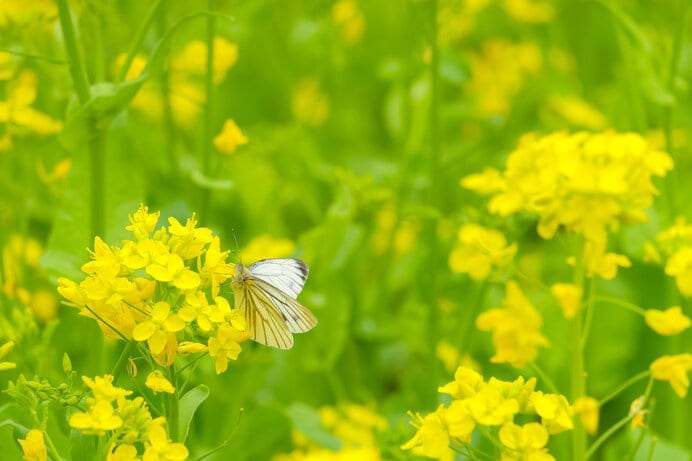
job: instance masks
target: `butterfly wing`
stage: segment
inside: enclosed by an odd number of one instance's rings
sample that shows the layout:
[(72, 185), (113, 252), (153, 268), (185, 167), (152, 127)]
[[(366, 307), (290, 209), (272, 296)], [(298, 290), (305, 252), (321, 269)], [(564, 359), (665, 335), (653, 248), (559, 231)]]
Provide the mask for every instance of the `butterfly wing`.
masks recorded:
[(253, 278), (259, 279), (276, 288), (286, 294), (295, 299), (302, 290), (307, 278), (309, 271), (308, 267), (302, 260), (287, 258), (282, 258), (278, 259), (266, 259), (258, 261), (249, 266), (248, 270)]
[(262, 294), (271, 304), (271, 305), (279, 315), (291, 333), (301, 333), (306, 332), (313, 328), (317, 323), (317, 319), (311, 311), (286, 293), (261, 279), (254, 280), (256, 285), (260, 290)]
[(269, 298), (264, 293), (262, 288), (257, 285), (258, 280), (248, 279), (234, 289), (234, 294), (239, 311), (245, 317), (247, 330), (251, 333), (253, 340), (265, 345), (282, 349), (290, 349), (294, 343), (292, 335), (278, 310), (273, 305)]

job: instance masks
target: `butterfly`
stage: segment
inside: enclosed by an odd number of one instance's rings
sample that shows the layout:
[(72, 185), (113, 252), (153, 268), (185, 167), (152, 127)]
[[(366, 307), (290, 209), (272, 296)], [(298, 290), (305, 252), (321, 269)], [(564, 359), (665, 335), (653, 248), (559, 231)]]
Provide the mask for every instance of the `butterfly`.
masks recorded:
[(312, 312), (296, 300), (304, 285), (309, 271), (308, 267), (302, 260), (286, 258), (287, 259), (263, 259), (246, 267), (241, 264), (236, 264), (236, 274), (233, 279), (232, 284), (236, 306), (245, 319), (247, 331), (251, 333), (253, 340), (265, 345), (281, 349), (289, 349), (294, 345), (293, 334), (307, 332), (317, 324), (317, 320)]

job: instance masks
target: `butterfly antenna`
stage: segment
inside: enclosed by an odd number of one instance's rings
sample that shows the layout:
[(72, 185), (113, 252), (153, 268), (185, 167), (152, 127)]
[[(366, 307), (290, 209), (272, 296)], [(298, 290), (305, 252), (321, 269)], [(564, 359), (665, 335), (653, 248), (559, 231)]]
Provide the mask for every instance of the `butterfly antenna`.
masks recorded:
[(232, 228), (231, 230), (235, 244), (236, 249), (231, 251), (233, 253), (237, 255), (238, 260), (242, 266), (242, 260), (239, 246), (237, 236), (235, 231), (236, 230)]

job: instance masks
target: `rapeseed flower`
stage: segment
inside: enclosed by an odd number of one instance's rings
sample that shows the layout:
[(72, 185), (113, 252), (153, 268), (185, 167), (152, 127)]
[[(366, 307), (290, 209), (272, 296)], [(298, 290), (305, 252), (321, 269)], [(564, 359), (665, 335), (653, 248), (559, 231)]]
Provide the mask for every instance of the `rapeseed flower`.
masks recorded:
[(651, 309), (645, 311), (645, 321), (648, 326), (657, 333), (661, 335), (668, 336), (676, 335), (684, 331), (692, 325), (690, 318), (683, 314), (680, 306), (674, 306), (664, 311)]
[(494, 363), (501, 363), (506, 362), (520, 369), (538, 356), (538, 347), (547, 347), (550, 343), (543, 335), (540, 330), (543, 324), (543, 319), (528, 299), (522, 292), (516, 282), (511, 281), (506, 284), (506, 295), (502, 302), (502, 307), (494, 308), (480, 314), (476, 321), (477, 327), (483, 331), (492, 331), (496, 352), (490, 361)]
[(215, 148), (222, 154), (233, 154), (239, 146), (248, 144), (248, 139), (239, 128), (233, 119), (227, 119), (224, 123), (222, 130), (213, 140)]
[[(218, 237), (213, 236), (210, 229), (198, 226), (194, 215), (183, 224), (174, 218), (168, 218), (168, 226), (156, 228), (160, 216), (158, 212), (152, 214), (142, 205), (130, 218), (130, 224), (125, 228), (134, 235), (134, 240), (124, 240), (121, 247), (108, 245), (96, 236), (90, 261), (81, 267), (88, 276), (78, 284), (66, 278), (60, 278), (58, 291), (67, 300), (66, 304), (79, 308), (82, 315), (95, 319), (106, 336), (118, 339), (146, 342), (154, 360), (161, 366), (168, 366), (176, 359), (180, 341), (202, 345), (212, 339), (213, 353), (218, 369), (226, 369), (228, 360), (237, 358), (241, 342), (248, 338), (243, 322), (225, 299), (218, 296), (219, 286), (234, 274), (233, 265), (226, 262), (229, 251), (221, 251)], [(187, 328), (194, 321), (199, 328)], [(215, 301), (213, 305), (208, 302), (211, 296)], [(189, 347), (182, 354), (190, 354)]]
[(595, 435), (598, 429), (599, 421), (599, 402), (595, 398), (587, 396), (583, 396), (576, 399), (572, 406), (573, 413), (579, 416), (581, 422), (587, 432), (591, 435)]
[(557, 283), (552, 285), (550, 290), (552, 295), (556, 298), (564, 316), (567, 320), (574, 318), (578, 313), (581, 306), (583, 289), (573, 284), (565, 283)]
[(295, 118), (299, 121), (309, 126), (318, 127), (324, 124), (328, 117), (330, 112), (330, 107), (329, 100), (320, 87), (319, 81), (315, 78), (305, 78), (298, 83), (293, 91), (292, 102), (292, 111)]
[(517, 247), (516, 243), (509, 244), (503, 234), (497, 230), (485, 228), (476, 224), (465, 224), (458, 230), (458, 240), (455, 247), (449, 255), (449, 264), (453, 272), (467, 274), (473, 279), (478, 281), (487, 279), (493, 270), (502, 268), (508, 265), (517, 252)]
[(357, 4), (354, 0), (338, 0), (332, 7), (331, 13), (332, 21), (339, 30), (344, 41), (349, 44), (355, 44), (362, 38), (365, 27), (365, 19)]
[[(439, 388), (438, 392), (450, 394), (454, 400), (447, 406), (441, 404), (435, 412), (424, 416), (411, 413), (411, 424), (418, 430), (413, 437), (400, 448), (422, 455), (438, 459), (451, 459), (450, 442), (459, 447), (470, 443), (476, 427), (499, 428), (499, 441), (502, 445), (502, 459), (513, 460), (544, 459), (553, 460), (546, 447), (550, 435), (573, 428), (569, 404), (564, 396), (535, 391), (536, 379), (532, 378), (527, 381), (522, 377), (512, 382), (492, 378), (487, 381), (478, 373), (469, 368), (459, 367), (455, 374), (455, 380)], [(542, 423), (530, 423), (522, 427), (517, 425), (515, 418), (519, 415), (539, 415)], [(487, 435), (489, 431), (480, 431)]]
[(23, 459), (27, 461), (47, 461), (47, 451), (44, 439), (43, 431), (36, 429), (31, 429), (27, 434), (25, 439), (17, 439), (22, 448), (23, 454)]
[(654, 361), (650, 366), (650, 370), (654, 379), (668, 381), (677, 395), (683, 399), (687, 394), (689, 383), (689, 379), (687, 374), (692, 368), (692, 354), (688, 353), (662, 356)]

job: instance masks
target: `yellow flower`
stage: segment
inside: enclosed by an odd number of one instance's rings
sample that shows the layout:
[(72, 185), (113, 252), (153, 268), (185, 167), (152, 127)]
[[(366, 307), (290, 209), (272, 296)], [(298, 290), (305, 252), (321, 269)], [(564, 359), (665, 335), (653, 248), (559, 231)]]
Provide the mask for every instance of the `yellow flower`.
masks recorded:
[(550, 98), (548, 103), (551, 109), (568, 122), (576, 127), (594, 130), (601, 130), (607, 127), (607, 121), (605, 117), (602, 113), (582, 99), (572, 96), (554, 96)]
[(483, 376), (471, 368), (465, 367), (458, 367), (455, 373), (455, 380), (445, 385), (438, 388), (438, 392), (448, 394), (457, 399), (462, 399), (473, 396), (481, 389), (484, 384)]
[(501, 232), (474, 224), (466, 224), (459, 229), (457, 245), (449, 256), (449, 264), (453, 272), (466, 273), (474, 280), (483, 280), (487, 279), (493, 268), (502, 268), (510, 262), (516, 253), (517, 249), (517, 244), (508, 245), (505, 237)]
[(572, 410), (567, 400), (563, 395), (555, 394), (547, 394), (537, 391), (529, 398), (536, 412), (541, 418), (542, 423), (546, 428), (550, 434), (556, 434), (564, 431), (573, 429), (574, 425), (572, 418)]
[(599, 404), (597, 400), (592, 397), (583, 396), (576, 399), (572, 407), (573, 412), (579, 416), (582, 424), (586, 430), (591, 435), (595, 435), (598, 429), (599, 421)]
[[(193, 40), (186, 45), (180, 53), (173, 56), (171, 60), (171, 72), (183, 75), (202, 75), (206, 74), (207, 68), (207, 44), (198, 40)], [(213, 41), (213, 80), (215, 84), (221, 83), (225, 78), (230, 68), (234, 66), (238, 58), (238, 48), (237, 44), (230, 42), (226, 38), (216, 36)]]
[(114, 414), (114, 409), (110, 402), (103, 400), (96, 400), (89, 408), (87, 412), (81, 412), (73, 414), (69, 420), (69, 425), (75, 429), (79, 429), (88, 434), (94, 434), (101, 435), (108, 431), (116, 429), (122, 426), (123, 422), (120, 416)]
[(345, 42), (351, 44), (357, 43), (362, 37), (365, 27), (365, 19), (354, 0), (338, 0), (332, 7), (331, 14), (333, 23), (340, 28), (342, 36)]
[(233, 119), (227, 119), (224, 123), (222, 130), (214, 139), (214, 145), (219, 152), (223, 154), (233, 154), (239, 146), (248, 144), (249, 140), (242, 132)]
[(112, 375), (107, 374), (102, 377), (97, 376), (93, 379), (86, 376), (82, 376), (82, 381), (91, 389), (95, 399), (110, 402), (122, 397), (132, 394), (132, 391), (120, 388), (112, 384), (114, 379)]
[[(9, 354), (12, 350), (15, 344), (13, 341), (9, 341), (0, 346), (0, 359), (2, 359)], [(5, 371), (16, 368), (16, 364), (13, 362), (0, 362), (0, 371)]]
[(417, 415), (410, 423), (418, 429), (413, 438), (400, 447), (404, 450), (412, 450), (413, 454), (439, 459), (445, 458), (450, 452), (449, 444), (450, 440), (443, 417), (444, 408), (441, 405), (436, 412), (429, 414), (424, 417)]
[(662, 356), (654, 361), (650, 366), (650, 370), (654, 379), (668, 381), (677, 395), (682, 399), (686, 396), (689, 385), (689, 380), (687, 373), (692, 367), (692, 354), (688, 353)]
[(209, 348), (205, 345), (200, 343), (184, 341), (179, 344), (178, 351), (178, 355), (184, 357), (189, 355), (207, 351)]
[[(499, 174), (490, 168), (482, 174), (464, 178), (462, 185), (483, 194), (492, 195), (487, 207), (491, 213), (507, 216), (521, 212), (532, 213), (538, 217), (538, 233), (545, 239), (551, 239), (560, 228), (583, 235), (588, 243), (595, 243), (593, 255), (600, 257), (589, 266), (591, 272), (599, 274), (613, 270), (613, 266), (622, 265), (623, 261), (617, 255), (604, 257), (608, 232), (616, 230), (620, 225), (644, 222), (648, 219), (645, 209), (650, 206), (657, 191), (652, 182), (654, 176), (663, 176), (674, 166), (671, 157), (664, 152), (654, 149), (640, 134), (607, 132), (601, 133), (580, 132), (573, 134), (558, 132), (543, 136), (532, 134), (525, 135), (508, 158), (505, 171)], [(489, 184), (483, 186), (482, 179), (490, 180)]]
[(145, 461), (184, 461), (189, 455), (188, 449), (181, 443), (171, 443), (165, 430), (160, 424), (152, 424), (148, 437), (148, 442), (145, 444), (146, 448), (142, 460)]
[(665, 273), (670, 276), (675, 277), (676, 285), (681, 294), (686, 297), (692, 297), (692, 246), (685, 246), (678, 249), (669, 257), (665, 267)]
[(500, 388), (491, 384), (487, 384), (480, 389), (473, 397), (467, 400), (468, 409), (469, 413), (476, 422), (481, 425), (494, 426), (498, 426), (512, 420), (513, 416), (519, 412), (519, 402), (514, 398), (505, 398)]
[(564, 317), (569, 320), (574, 318), (578, 312), (581, 305), (582, 289), (573, 284), (561, 283), (557, 283), (551, 286), (551, 293), (558, 301)]
[(226, 258), (229, 253), (228, 251), (220, 252), (220, 241), (219, 237), (213, 237), (211, 242), (204, 255), (204, 263), (199, 270), (202, 287), (211, 286), (211, 296), (215, 299), (218, 295), (220, 285), (235, 274), (234, 265), (226, 263)]
[(7, 101), (0, 101), (0, 123), (5, 123), (14, 127), (27, 129), (41, 135), (55, 134), (61, 131), (63, 126), (62, 122), (53, 119), (49, 116), (31, 107), (36, 98), (36, 76), (31, 70), (23, 70), (19, 75), (17, 80), (10, 88)]
[[(583, 259), (587, 269), (587, 276), (590, 277), (597, 275), (606, 280), (611, 280), (617, 275), (618, 267), (631, 267), (631, 262), (626, 256), (614, 253), (607, 252), (605, 248), (605, 241), (587, 241), (584, 246)], [(569, 265), (576, 266), (576, 257), (571, 256), (567, 260)]]
[(517, 21), (528, 23), (543, 23), (550, 22), (553, 18), (555, 13), (552, 5), (548, 2), (544, 3), (536, 2), (532, 0), (503, 0), (502, 3), (508, 15)]
[(234, 327), (229, 325), (220, 325), (215, 336), (208, 339), (208, 348), (210, 356), (215, 358), (215, 369), (217, 374), (220, 374), (227, 370), (229, 360), (236, 360), (241, 350), (240, 343), (251, 337), (249, 332), (240, 331)]
[(158, 257), (150, 264), (146, 268), (146, 272), (157, 281), (164, 282), (171, 282), (177, 289), (188, 291), (194, 290), (199, 286), (201, 281), (198, 273), (186, 268), (182, 258), (176, 254), (165, 254)]
[(47, 461), (47, 450), (45, 445), (43, 431), (35, 429), (31, 429), (27, 434), (25, 439), (19, 439), (18, 441), (22, 448), (24, 454), (23, 459), (27, 461)]
[(158, 370), (154, 370), (146, 377), (145, 385), (156, 393), (159, 392), (174, 393), (175, 389), (169, 380)]
[(505, 461), (515, 460), (520, 461), (526, 460), (535, 461), (554, 461), (554, 457), (550, 455), (545, 447), (549, 438), (548, 432), (541, 424), (533, 422), (523, 426), (519, 426), (511, 422), (502, 426), (499, 432), (499, 438), (505, 449), (502, 455), (502, 460)]
[(295, 252), (296, 245), (291, 239), (276, 238), (266, 234), (262, 234), (252, 239), (240, 252), (240, 258), (245, 264), (268, 258), (282, 258), (290, 256)]
[(106, 461), (139, 461), (137, 449), (134, 445), (126, 444), (120, 444), (122, 445), (113, 446), (109, 451), (107, 456)]
[(306, 125), (317, 127), (322, 125), (328, 117), (330, 112), (330, 106), (328, 97), (324, 94), (320, 88), (319, 81), (315, 78), (305, 78), (298, 83), (293, 91), (292, 102), (292, 111), (295, 118)]
[(125, 227), (125, 229), (133, 233), (134, 237), (138, 240), (147, 239), (155, 229), (160, 216), (160, 211), (153, 213), (149, 213), (148, 207), (141, 203), (139, 208), (133, 215), (129, 215), (129, 220), (131, 224)]
[(185, 322), (179, 315), (172, 313), (170, 305), (166, 302), (160, 301), (154, 305), (151, 311), (151, 315), (150, 320), (146, 320), (136, 325), (133, 331), (133, 338), (138, 341), (147, 341), (152, 354), (156, 355), (164, 351), (169, 334), (181, 331), (185, 326)]
[(493, 340), (496, 350), (495, 355), (491, 358), (491, 362), (496, 363), (507, 362), (518, 368), (522, 367), (527, 363), (534, 360), (538, 354), (538, 347), (546, 347), (550, 344), (540, 331), (543, 321), (540, 315), (522, 292), (516, 282), (510, 280), (506, 287), (506, 295), (502, 302), (503, 307), (491, 309), (479, 315), (476, 321), (476, 325), (481, 331), (493, 331)]
[(184, 227), (177, 219), (172, 217), (168, 218), (169, 225), (168, 231), (171, 236), (168, 242), (168, 246), (172, 253), (179, 255), (184, 261), (192, 258), (196, 258), (200, 256), (205, 246), (212, 241), (213, 237), (211, 229), (204, 227), (196, 228), (197, 222), (194, 212), (192, 218), (188, 218)]
[(627, 415), (632, 416), (631, 424), (630, 425), (631, 429), (641, 428), (645, 428), (644, 419), (647, 412), (648, 414), (648, 410), (644, 409), (645, 398), (644, 396), (640, 396), (633, 401), (630, 406), (629, 414)]
[[(125, 79), (126, 81), (134, 79), (141, 75), (146, 67), (147, 63), (146, 56), (137, 53), (134, 57), (125, 75)], [(127, 56), (125, 53), (120, 53), (116, 58), (112, 65), (112, 73), (117, 74), (120, 70), (124, 64)]]
[(681, 333), (692, 325), (690, 318), (683, 314), (680, 306), (675, 306), (663, 311), (650, 309), (645, 311), (645, 321), (648, 326), (660, 335), (669, 336)]

